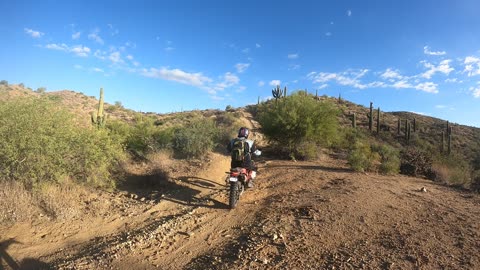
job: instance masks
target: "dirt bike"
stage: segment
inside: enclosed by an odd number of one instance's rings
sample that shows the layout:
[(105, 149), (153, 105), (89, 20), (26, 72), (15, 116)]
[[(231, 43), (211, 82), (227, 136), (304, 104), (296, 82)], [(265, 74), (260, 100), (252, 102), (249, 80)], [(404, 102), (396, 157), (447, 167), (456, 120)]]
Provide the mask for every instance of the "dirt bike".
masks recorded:
[[(229, 186), (229, 203), (230, 209), (234, 209), (237, 205), (240, 197), (248, 186), (250, 181), (256, 177), (256, 172), (242, 167), (237, 167), (235, 168), (231, 168), (229, 172), (227, 172), (228, 176), (227, 175), (226, 181)], [(257, 150), (253, 154), (257, 156), (261, 155), (261, 151)]]

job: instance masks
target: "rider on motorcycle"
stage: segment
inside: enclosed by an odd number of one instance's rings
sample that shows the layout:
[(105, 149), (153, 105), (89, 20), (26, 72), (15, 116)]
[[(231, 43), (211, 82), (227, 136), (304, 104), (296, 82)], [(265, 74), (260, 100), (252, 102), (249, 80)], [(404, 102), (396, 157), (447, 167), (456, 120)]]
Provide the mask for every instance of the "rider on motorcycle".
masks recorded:
[(249, 130), (245, 127), (241, 127), (238, 132), (237, 138), (233, 138), (227, 146), (227, 150), (231, 153), (234, 148), (235, 142), (244, 141), (245, 143), (244, 155), (243, 160), (235, 160), (232, 158), (231, 164), (231, 168), (242, 167), (247, 169), (253, 172), (252, 175), (252, 179), (248, 183), (248, 187), (253, 187), (253, 178), (255, 178), (257, 168), (256, 168), (252, 159), (252, 154), (257, 150), (254, 141), (248, 139), (249, 134)]

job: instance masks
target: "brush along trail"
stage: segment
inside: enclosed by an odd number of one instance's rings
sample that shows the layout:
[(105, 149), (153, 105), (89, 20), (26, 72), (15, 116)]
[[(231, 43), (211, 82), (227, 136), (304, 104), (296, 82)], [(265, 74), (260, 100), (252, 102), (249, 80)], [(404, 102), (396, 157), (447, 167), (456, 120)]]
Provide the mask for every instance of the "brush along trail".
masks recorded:
[[(192, 164), (188, 168), (171, 172), (169, 183), (161, 189), (142, 192), (102, 192), (96, 199), (98, 204), (109, 205), (101, 215), (86, 215), (63, 222), (42, 219), (1, 229), (0, 242), (10, 245), (1, 247), (0, 265), (7, 269), (13, 266), (33, 266), (57, 269), (440, 269), (480, 269), (480, 196), (442, 186), (427, 180), (411, 177), (356, 173), (350, 170), (344, 161), (327, 154), (312, 162), (294, 162), (263, 157), (258, 160), (259, 172), (255, 186), (244, 193), (236, 209), (228, 210), (228, 191), (224, 181), (229, 165), (229, 156), (212, 154), (208, 163)], [(246, 125), (255, 131), (253, 138), (264, 144), (258, 125), (248, 113), (244, 113)]]

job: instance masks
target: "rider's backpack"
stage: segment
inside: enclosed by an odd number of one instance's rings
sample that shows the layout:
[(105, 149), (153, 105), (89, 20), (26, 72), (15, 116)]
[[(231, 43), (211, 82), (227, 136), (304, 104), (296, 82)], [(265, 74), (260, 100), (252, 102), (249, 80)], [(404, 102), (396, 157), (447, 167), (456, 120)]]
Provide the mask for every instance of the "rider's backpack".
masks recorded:
[(246, 140), (242, 139), (235, 139), (233, 142), (231, 154), (232, 161), (244, 161), (245, 157), (246, 150), (247, 144)]

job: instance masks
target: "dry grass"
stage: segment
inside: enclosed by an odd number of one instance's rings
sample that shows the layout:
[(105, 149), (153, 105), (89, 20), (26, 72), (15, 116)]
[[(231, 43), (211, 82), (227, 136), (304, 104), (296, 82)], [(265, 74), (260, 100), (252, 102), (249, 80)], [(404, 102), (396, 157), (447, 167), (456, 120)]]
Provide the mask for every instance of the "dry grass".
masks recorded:
[(0, 224), (12, 224), (18, 222), (22, 222), (31, 221), (38, 217), (46, 216), (50, 219), (63, 220), (69, 219), (78, 216), (82, 213), (82, 205), (79, 198), (86, 193), (82, 187), (72, 183), (65, 183), (61, 185), (46, 184), (34, 190), (27, 190), (22, 184), (11, 181), (0, 181)]

